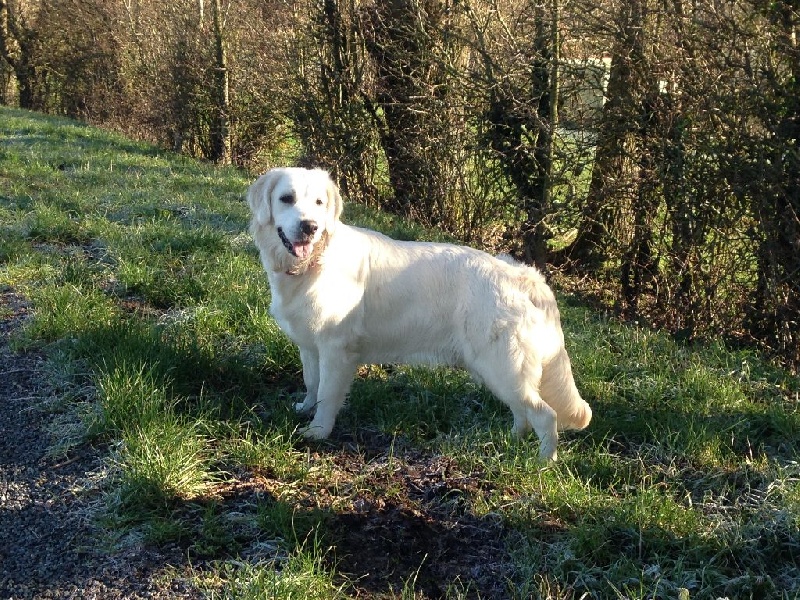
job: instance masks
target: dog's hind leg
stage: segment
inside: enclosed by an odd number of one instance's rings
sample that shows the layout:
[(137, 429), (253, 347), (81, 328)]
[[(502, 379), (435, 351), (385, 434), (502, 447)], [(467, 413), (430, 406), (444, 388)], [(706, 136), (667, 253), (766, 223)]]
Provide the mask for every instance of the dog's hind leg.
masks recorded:
[(528, 424), (534, 429), (540, 441), (539, 455), (542, 460), (553, 461), (557, 459), (557, 444), (558, 440), (557, 417), (555, 411), (541, 399), (538, 393), (530, 392), (523, 399)]
[(542, 400), (537, 387), (541, 379), (541, 372), (526, 373), (511, 365), (500, 369), (492, 369), (483, 364), (471, 365), (471, 369), (482, 380), (490, 391), (510, 408), (514, 417), (513, 432), (520, 437), (528, 435), (533, 428), (540, 441), (539, 455), (542, 460), (551, 461), (557, 458), (558, 429), (556, 412)]
[(538, 393), (526, 385), (524, 391), (511, 395), (511, 390), (490, 387), (491, 391), (502, 401), (510, 407), (514, 416), (513, 433), (523, 439), (533, 428), (540, 442), (539, 456), (543, 461), (554, 461), (557, 457), (557, 444), (558, 440), (557, 417), (555, 411), (543, 401)]
[(344, 403), (353, 381), (358, 363), (350, 357), (346, 351), (339, 349), (320, 350), (319, 357), (319, 384), (316, 405), (316, 411), (314, 417), (309, 425), (300, 432), (307, 438), (314, 439), (323, 439), (329, 436), (333, 428), (337, 416)]

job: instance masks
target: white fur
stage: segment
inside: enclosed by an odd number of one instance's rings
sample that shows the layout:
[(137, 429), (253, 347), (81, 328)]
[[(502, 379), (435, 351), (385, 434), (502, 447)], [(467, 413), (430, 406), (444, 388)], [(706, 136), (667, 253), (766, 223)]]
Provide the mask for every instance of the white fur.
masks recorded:
[[(252, 185), (247, 196), (252, 213), (251, 230), (273, 293), (271, 311), (281, 328), (299, 346), (307, 395), (296, 407), (301, 412), (317, 411), (303, 435), (320, 440), (330, 434), (359, 364), (380, 363), (446, 364), (466, 368), (514, 412), (514, 432), (522, 437), (533, 429), (541, 440), (540, 457), (556, 460), (558, 429), (587, 427), (593, 413), (575, 387), (554, 295), (538, 271), (503, 256), (496, 258), (478, 250), (450, 244), (396, 241), (378, 233), (340, 223), (342, 202), (337, 188), (325, 171), (287, 168), (270, 170)], [(300, 250), (298, 259), (280, 240), (278, 227)], [(319, 226), (313, 236), (304, 235), (300, 223), (314, 221)]]

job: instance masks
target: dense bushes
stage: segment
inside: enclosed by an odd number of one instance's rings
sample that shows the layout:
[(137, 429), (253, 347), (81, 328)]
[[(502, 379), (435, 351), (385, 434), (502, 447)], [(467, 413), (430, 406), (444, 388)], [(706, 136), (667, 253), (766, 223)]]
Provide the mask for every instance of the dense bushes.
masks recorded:
[(1, 100), (111, 126), (181, 151), (258, 170), (287, 161), (320, 165), (333, 169), (348, 197), (442, 226), (465, 239), (509, 250), (530, 262), (555, 264), (588, 277), (624, 316), (668, 328), (690, 339), (720, 333), (760, 345), (796, 365), (800, 362), (800, 47), (796, 41), (800, 17), (797, 0), (675, 3), (584, 0), (568, 3), (521, 0), (297, 0), (183, 0), (166, 4), (149, 0), (90, 0), (79, 2), (0, 0)]

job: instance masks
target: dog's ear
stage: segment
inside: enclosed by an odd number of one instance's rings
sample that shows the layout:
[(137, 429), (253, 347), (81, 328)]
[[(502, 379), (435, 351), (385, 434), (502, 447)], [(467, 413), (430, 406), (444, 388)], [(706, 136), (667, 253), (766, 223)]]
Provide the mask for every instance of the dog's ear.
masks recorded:
[(247, 194), (247, 200), (251, 211), (256, 222), (261, 225), (265, 225), (272, 222), (272, 205), (271, 198), (272, 192), (276, 184), (283, 173), (283, 169), (275, 168), (262, 175), (249, 188)]
[(328, 201), (329, 213), (331, 217), (330, 222), (335, 223), (339, 222), (341, 216), (343, 211), (343, 203), (338, 186), (336, 184), (329, 176), (327, 193), (328, 197)]

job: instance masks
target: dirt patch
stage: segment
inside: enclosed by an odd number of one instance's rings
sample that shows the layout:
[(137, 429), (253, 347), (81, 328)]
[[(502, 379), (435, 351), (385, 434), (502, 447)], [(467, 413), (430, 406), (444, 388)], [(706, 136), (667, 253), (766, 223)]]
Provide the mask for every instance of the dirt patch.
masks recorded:
[(473, 598), (507, 598), (507, 563), (501, 560), (504, 555), (504, 529), (496, 519), (468, 516), (443, 515), (431, 510), (421, 510), (393, 500), (365, 511), (340, 514), (335, 517), (332, 524), (338, 542), (337, 569), (352, 581), (357, 594), (379, 595), (390, 590), (400, 592), (406, 585), (429, 598), (444, 598), (451, 587)]
[(345, 486), (339, 485), (338, 508), (331, 511), (327, 527), (334, 551), (333, 561), (338, 572), (346, 576), (356, 597), (382, 597), (392, 592), (399, 594), (407, 586), (428, 598), (444, 598), (450, 588), (465, 596), (489, 600), (507, 598), (509, 581), (513, 578), (506, 546), (508, 533), (503, 521), (497, 514), (476, 515), (471, 508), (479, 497), (494, 491), (482, 472), (464, 473), (451, 457), (426, 455), (378, 434), (355, 452), (347, 451), (347, 444), (334, 458)]

